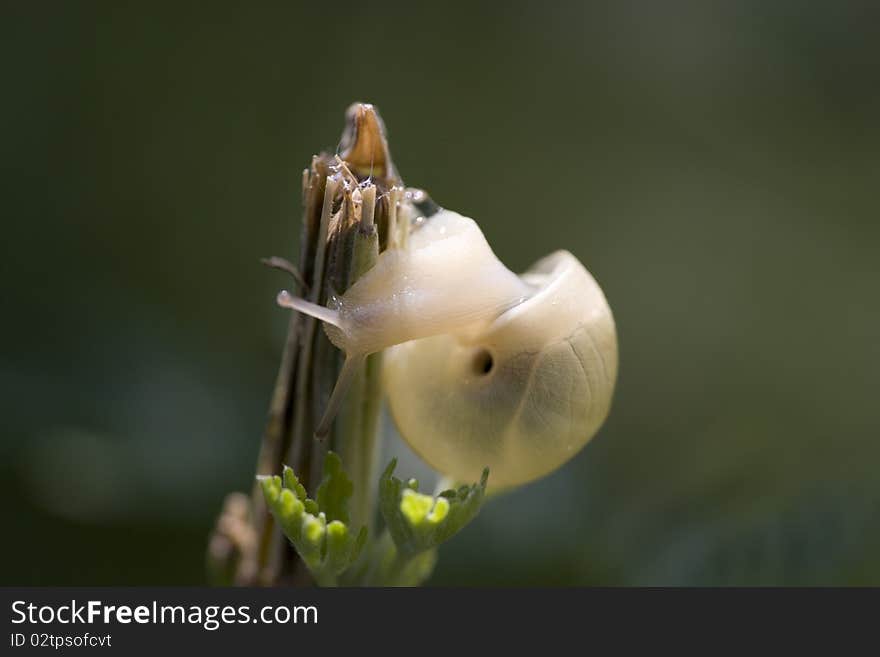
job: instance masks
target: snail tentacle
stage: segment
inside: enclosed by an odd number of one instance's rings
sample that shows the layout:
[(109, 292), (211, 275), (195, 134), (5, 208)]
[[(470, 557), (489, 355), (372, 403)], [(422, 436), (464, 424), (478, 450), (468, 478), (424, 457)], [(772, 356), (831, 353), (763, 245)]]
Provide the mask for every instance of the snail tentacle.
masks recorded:
[(335, 310), (310, 302), (290, 294), (286, 290), (282, 290), (277, 297), (277, 304), (282, 307), (292, 309), (310, 316), (337, 327), (341, 328), (339, 312)]

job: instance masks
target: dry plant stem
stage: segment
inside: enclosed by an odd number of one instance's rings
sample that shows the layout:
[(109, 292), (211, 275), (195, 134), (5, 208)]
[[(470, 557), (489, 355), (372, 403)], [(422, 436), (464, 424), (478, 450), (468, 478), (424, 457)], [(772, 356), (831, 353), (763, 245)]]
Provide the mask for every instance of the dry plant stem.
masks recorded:
[[(313, 326), (310, 333), (307, 318), (298, 314), (292, 314), (287, 338), (269, 416), (269, 425), (264, 439), (264, 451), (269, 451), (258, 463), (258, 473), (277, 472), (282, 464), (286, 463), (301, 473), (304, 481), (309, 482), (309, 456), (311, 441), (301, 439), (305, 432), (304, 396), (308, 393), (303, 389), (301, 372), (309, 367), (311, 338), (315, 331)], [(255, 568), (257, 575), (255, 583), (266, 585), (276, 584), (286, 581), (290, 583), (307, 583), (308, 574), (266, 508), (259, 486), (255, 486), (252, 496), (255, 516), (254, 523), (260, 535), (260, 547)], [(320, 279), (324, 271), (319, 266), (326, 241), (326, 229), (324, 211), (327, 195), (326, 189), (327, 171), (315, 157), (311, 170), (304, 171), (304, 216), (300, 260), (304, 279), (310, 279), (304, 288), (309, 290), (311, 299), (320, 289)], [(280, 432), (270, 431), (272, 424), (283, 418), (283, 426)], [(269, 449), (265, 449), (270, 440), (273, 446)]]
[[(316, 440), (315, 434), (342, 366), (341, 352), (332, 345), (315, 319), (294, 311), (291, 318), (257, 462), (257, 474), (278, 474), (283, 464), (291, 466), (307, 489), (313, 492), (321, 478), (323, 460), (328, 448), (340, 454), (355, 487), (351, 511), (353, 526), (372, 523), (375, 516), (376, 461), (379, 410), (381, 401), (379, 378), (381, 355), (369, 356), (360, 367), (349, 367), (350, 388), (324, 441)], [(402, 185), (390, 158), (381, 120), (373, 107), (356, 103), (349, 110), (340, 153), (316, 156), (303, 174), (304, 211), (299, 262), (295, 267), (282, 258), (269, 258), (267, 264), (286, 271), (296, 277), (298, 289), (308, 302), (324, 306), (333, 294), (341, 294), (376, 262), (381, 245), (399, 243), (398, 201), (402, 199)], [(228, 505), (218, 522), (209, 550), (210, 567), (213, 573), (234, 573), (230, 581), (224, 574), (217, 581), (247, 585), (309, 584), (312, 578), (277, 526), (257, 484), (250, 499), (250, 512), (242, 517), (240, 505)], [(230, 508), (238, 509), (234, 518)]]
[[(296, 392), (294, 410), (294, 440), (291, 446), (291, 462), (302, 462), (307, 443), (305, 427), (312, 416), (309, 401), (309, 391), (304, 388), (303, 384), (310, 379), (309, 374), (312, 363), (312, 355), (316, 332), (319, 327), (316, 319), (306, 316), (304, 320), (304, 334), (297, 378), (299, 385)], [(330, 219), (335, 196), (341, 182), (335, 177), (326, 180), (320, 223), (318, 231), (314, 264), (315, 274), (308, 301), (320, 305)]]
[[(306, 570), (297, 566), (297, 557), (281, 534), (266, 506), (259, 486), (255, 484), (251, 499), (251, 526), (253, 531), (255, 548), (249, 552), (241, 551), (233, 582), (240, 585), (275, 584), (285, 581), (293, 581)], [(293, 442), (293, 405), (298, 367), (301, 355), (302, 316), (294, 313), (290, 318), (288, 331), (271, 402), (257, 465), (257, 473), (274, 472), (278, 469)], [(302, 282), (313, 276), (313, 267), (319, 221), (319, 210), (324, 190), (320, 161), (315, 157), (311, 168), (303, 171), (303, 200), (304, 210), (300, 256)], [(301, 459), (287, 462), (307, 476), (306, 462)]]
[[(374, 506), (375, 488), (374, 475), (376, 468), (378, 425), (381, 397), (379, 373), (381, 369), (381, 352), (369, 356), (356, 366), (355, 381), (340, 414), (340, 427), (342, 434), (349, 438), (340, 446), (340, 454), (354, 485), (355, 490), (350, 509), (353, 526), (372, 525), (370, 511)], [(378, 231), (374, 223), (376, 199), (376, 187), (370, 183), (363, 191), (361, 221), (354, 235), (353, 255), (350, 282), (354, 282), (375, 264), (379, 253)]]

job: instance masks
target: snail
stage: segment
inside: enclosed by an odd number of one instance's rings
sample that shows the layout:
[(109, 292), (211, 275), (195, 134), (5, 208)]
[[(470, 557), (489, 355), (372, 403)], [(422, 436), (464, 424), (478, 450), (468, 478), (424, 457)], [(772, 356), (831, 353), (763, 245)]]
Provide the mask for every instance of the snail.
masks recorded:
[(508, 270), (494, 254), (475, 220), (442, 208), (413, 228), (404, 246), (383, 250), (374, 266), (326, 308), (281, 291), (277, 303), (320, 319), (331, 342), (345, 352), (345, 362), (317, 433), (326, 433), (348, 386), (366, 356), (384, 349), (383, 382), (391, 413), (402, 437), (431, 467), (459, 481), (477, 480), (484, 466), (490, 467), (492, 487), (509, 487), (537, 479), (566, 463), (595, 435), (609, 412), (617, 371), (617, 343), (614, 319), (602, 290), (580, 262), (568, 251), (558, 251), (540, 260), (520, 276)]

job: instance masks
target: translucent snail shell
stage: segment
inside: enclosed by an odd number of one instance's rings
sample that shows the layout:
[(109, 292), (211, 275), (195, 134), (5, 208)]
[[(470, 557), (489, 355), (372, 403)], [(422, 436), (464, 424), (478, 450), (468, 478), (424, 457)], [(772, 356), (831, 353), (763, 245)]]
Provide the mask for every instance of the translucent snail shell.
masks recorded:
[(326, 429), (351, 376), (366, 355), (385, 349), (383, 379), (392, 415), (404, 440), (436, 470), (459, 481), (476, 480), (487, 465), (492, 487), (514, 486), (547, 475), (574, 456), (596, 433), (609, 412), (617, 371), (617, 342), (613, 315), (597, 282), (571, 253), (560, 250), (542, 259), (520, 277), (510, 271), (497, 259), (474, 220), (442, 209), (413, 231), (405, 247), (385, 250), (374, 265), (329, 309), (281, 293), (278, 303), (323, 319), (329, 339), (346, 353), (346, 362), (322, 425)]

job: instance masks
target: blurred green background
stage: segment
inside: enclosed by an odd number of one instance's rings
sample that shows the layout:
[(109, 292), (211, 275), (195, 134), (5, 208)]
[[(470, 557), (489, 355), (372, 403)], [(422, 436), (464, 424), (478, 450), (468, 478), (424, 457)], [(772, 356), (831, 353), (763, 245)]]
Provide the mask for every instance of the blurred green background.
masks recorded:
[(869, 4), (781, 2), (452, 5), (452, 3), (262, 5), (245, 9), (237, 3), (161, 9), (146, 3), (7, 3), (2, 19), (3, 101), (3, 315), (0, 356), (0, 481), (4, 510), (0, 581), (4, 584), (194, 584), (204, 582), (205, 542), (227, 491), (248, 490), (288, 317), (272, 301), (285, 277), (260, 266), (259, 256), (297, 254), (301, 172), (318, 149), (335, 147), (348, 103), (373, 101), (385, 118), (396, 163), (409, 184), (426, 188), (440, 204), (477, 218), (499, 257), (516, 271), (557, 247), (574, 251), (601, 282), (617, 318), (621, 350), (620, 380), (612, 415), (598, 437), (560, 472), (489, 504), (475, 523), (444, 547), (432, 584), (880, 584), (880, 302), (880, 63), (879, 12)]

